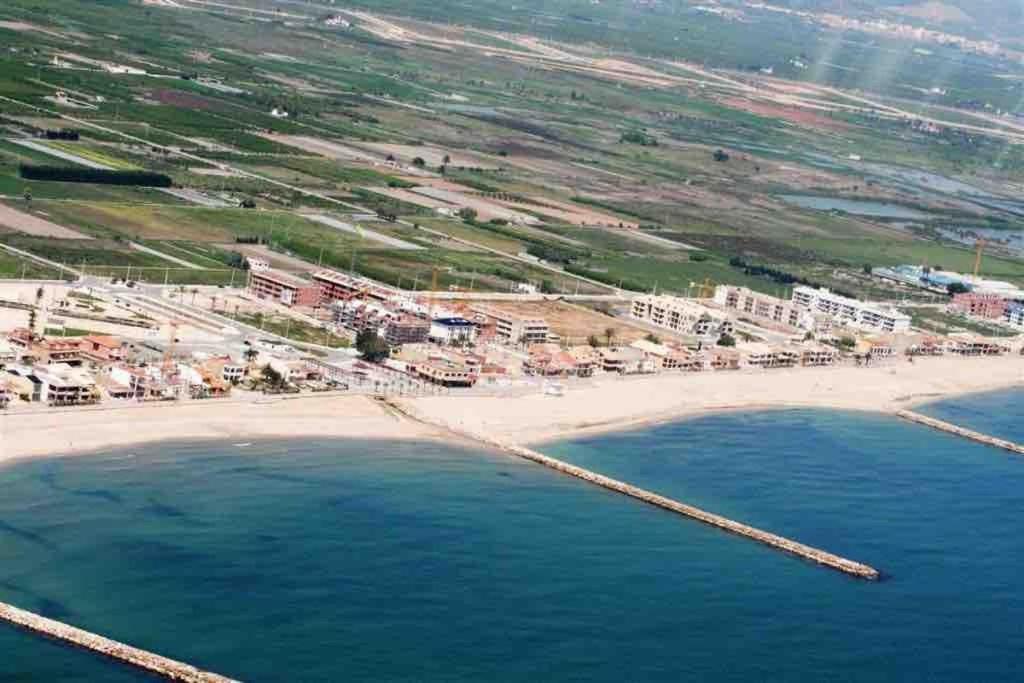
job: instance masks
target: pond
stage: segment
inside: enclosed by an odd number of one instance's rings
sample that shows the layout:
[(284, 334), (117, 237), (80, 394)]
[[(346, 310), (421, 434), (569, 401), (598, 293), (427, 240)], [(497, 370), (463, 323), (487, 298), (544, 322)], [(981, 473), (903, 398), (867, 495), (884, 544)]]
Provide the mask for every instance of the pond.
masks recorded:
[(877, 201), (808, 195), (790, 194), (784, 194), (777, 197), (788, 203), (804, 208), (826, 211), (836, 210), (857, 215), (886, 218), (903, 219), (926, 219), (930, 217), (928, 213), (911, 208), (895, 204)]

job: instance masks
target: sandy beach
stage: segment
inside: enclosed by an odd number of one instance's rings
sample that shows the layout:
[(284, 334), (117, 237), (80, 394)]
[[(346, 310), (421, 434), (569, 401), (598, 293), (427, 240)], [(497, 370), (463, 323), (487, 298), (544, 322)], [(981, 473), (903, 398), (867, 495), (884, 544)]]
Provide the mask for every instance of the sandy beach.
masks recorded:
[(584, 387), (566, 383), (563, 397), (536, 395), (518, 398), (464, 397), (430, 397), (408, 402), (417, 414), (432, 422), (444, 423), (462, 431), (490, 435), (506, 442), (532, 444), (590, 433), (623, 429), (717, 411), (804, 407), (889, 412), (948, 397), (1024, 385), (1024, 359), (1018, 356), (995, 358), (922, 358), (912, 364), (902, 359), (871, 367), (833, 367), (601, 378)]
[(374, 438), (419, 439), (438, 437), (441, 431), (397, 416), (371, 399), (363, 396), (311, 396), (265, 402), (218, 401), (132, 405), (11, 412), (0, 415), (0, 462), (35, 456), (58, 456), (123, 447), (146, 442), (194, 439), (211, 439), (241, 442), (263, 438), (302, 436), (317, 438)]
[[(458, 395), (398, 400), (403, 408), (429, 422), (450, 426), (462, 432), (485, 434), (509, 443), (531, 444), (590, 433), (618, 430), (717, 411), (807, 407), (890, 412), (941, 398), (1024, 385), (1024, 359), (1013, 357), (975, 359), (941, 358), (919, 360), (912, 364), (902, 360), (869, 368), (843, 367), (600, 378), (583, 384), (566, 383), (563, 397), (538, 394), (513, 397)], [(309, 396), (265, 402), (224, 401), (23, 411), (0, 414), (0, 462), (35, 456), (55, 456), (122, 447), (138, 443), (180, 439), (212, 439), (236, 441), (278, 437), (422, 439), (454, 437), (438, 429), (401, 416), (378, 402), (363, 396)]]

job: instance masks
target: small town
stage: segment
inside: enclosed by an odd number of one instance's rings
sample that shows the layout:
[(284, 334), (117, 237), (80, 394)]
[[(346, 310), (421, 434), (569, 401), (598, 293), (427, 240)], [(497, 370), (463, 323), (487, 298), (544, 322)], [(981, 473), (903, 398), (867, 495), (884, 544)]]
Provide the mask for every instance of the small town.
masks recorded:
[(964, 358), (1021, 354), (1024, 349), (1024, 292), (1004, 283), (910, 267), (876, 273), (911, 286), (955, 291), (941, 307), (946, 314), (1003, 328), (1005, 336), (986, 336), (966, 330), (942, 334), (916, 329), (910, 317), (889, 305), (856, 300), (828, 290), (797, 285), (786, 300), (737, 286), (704, 284), (691, 298), (665, 294), (566, 296), (543, 294), (528, 286), (508, 294), (399, 290), (364, 278), (322, 269), (305, 278), (272, 268), (259, 259), (249, 259), (245, 287), (163, 287), (124, 281), (8, 282), (0, 290), (0, 406), (9, 411), (46, 407), (236, 398), (257, 400), (265, 395), (341, 391), (380, 395), (427, 395), (454, 391), (561, 396), (567, 387), (592, 377), (702, 372), (779, 371), (787, 368), (912, 363), (918, 357), (951, 356)]

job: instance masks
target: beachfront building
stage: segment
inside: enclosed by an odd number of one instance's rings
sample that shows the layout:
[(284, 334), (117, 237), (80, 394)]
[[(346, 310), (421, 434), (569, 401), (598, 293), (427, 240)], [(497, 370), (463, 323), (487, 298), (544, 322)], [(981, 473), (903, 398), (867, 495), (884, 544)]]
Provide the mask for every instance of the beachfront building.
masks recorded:
[(946, 348), (948, 353), (965, 357), (984, 356), (994, 356), (1003, 355), (1009, 352), (1010, 348), (1005, 340), (993, 339), (970, 333), (951, 333), (948, 337)]
[(483, 316), (486, 320), (494, 325), (495, 336), (506, 343), (517, 344), (521, 343), (527, 345), (548, 342), (551, 335), (549, 323), (542, 318), (517, 315), (494, 306), (478, 306), (471, 308), (474, 312)]
[(644, 354), (646, 359), (652, 363), (654, 371), (700, 371), (704, 369), (704, 361), (700, 356), (686, 349), (653, 342), (642, 338), (632, 343), (631, 347), (639, 350)]
[(1014, 327), (1024, 328), (1024, 303), (1016, 301), (1008, 303), (1004, 311), (1003, 320)]
[(985, 319), (998, 319), (1003, 317), (1007, 304), (1007, 300), (998, 294), (990, 293), (967, 292), (954, 295), (949, 307), (950, 311)]
[(556, 344), (539, 344), (531, 346), (528, 359), (522, 364), (526, 374), (553, 377), (592, 377), (599, 365), (600, 361), (600, 355), (590, 347), (573, 347), (564, 349)]
[(657, 371), (657, 361), (650, 359), (642, 350), (631, 347), (619, 347), (613, 348), (603, 347), (598, 350), (602, 370), (607, 373), (625, 374), (642, 374), (653, 373)]
[(4, 339), (0, 339), (0, 368), (2, 368), (6, 365), (17, 361), (18, 355), (17, 351), (11, 343)]
[(833, 347), (821, 344), (803, 343), (796, 348), (799, 354), (799, 365), (806, 367), (813, 367), (830, 366), (835, 364), (839, 358), (839, 351)]
[(887, 359), (895, 356), (897, 352), (896, 341), (894, 338), (887, 336), (877, 336), (858, 339), (853, 349), (853, 355), (874, 361)]
[(737, 349), (724, 347), (711, 347), (703, 350), (697, 354), (701, 361), (704, 368), (717, 371), (730, 370), (737, 370), (741, 368), (742, 354)]
[(759, 323), (769, 322), (794, 328), (809, 330), (814, 329), (815, 323), (814, 317), (806, 308), (800, 307), (789, 301), (751, 290), (747, 288), (728, 285), (721, 285), (716, 287), (713, 301), (720, 306)]
[(316, 306), (319, 302), (319, 293), (317, 287), (305, 280), (276, 270), (268, 269), (259, 271), (250, 271), (248, 289), (251, 295), (262, 300), (271, 300), (287, 307), (298, 306)]
[(766, 369), (795, 367), (802, 357), (798, 351), (790, 347), (778, 346), (757, 342), (746, 343), (739, 347), (741, 355), (741, 364), (746, 367)]
[(795, 305), (808, 311), (824, 314), (836, 322), (867, 330), (876, 330), (889, 333), (905, 332), (910, 329), (911, 317), (891, 307), (856, 300), (834, 293), (827, 289), (817, 289), (805, 286), (799, 286), (793, 290), (792, 300)]
[(662, 295), (644, 295), (635, 298), (632, 303), (631, 314), (633, 318), (677, 333), (715, 339), (724, 334), (733, 332), (734, 326), (730, 316), (686, 298)]
[(478, 380), (482, 362), (478, 357), (468, 355), (464, 356), (430, 353), (423, 359), (408, 363), (408, 371), (421, 379), (436, 385), (447, 387), (472, 387)]
[(31, 375), (39, 381), (39, 400), (51, 406), (66, 406), (90, 404), (98, 402), (100, 395), (94, 379), (91, 374), (84, 370), (61, 363), (55, 363), (44, 368), (40, 367), (33, 368)]
[(431, 321), (429, 329), (429, 340), (444, 345), (455, 345), (470, 344), (476, 342), (477, 328), (474, 323), (463, 317), (454, 316), (438, 318)]

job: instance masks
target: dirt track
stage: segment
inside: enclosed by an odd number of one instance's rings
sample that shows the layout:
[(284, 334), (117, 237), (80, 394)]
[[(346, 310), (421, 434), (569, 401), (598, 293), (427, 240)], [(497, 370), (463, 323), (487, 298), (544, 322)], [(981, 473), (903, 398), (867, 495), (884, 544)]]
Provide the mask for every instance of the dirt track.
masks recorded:
[(38, 217), (15, 209), (0, 203), (0, 225), (29, 235), (62, 239), (74, 239), (87, 240), (93, 238), (89, 236), (64, 227)]

